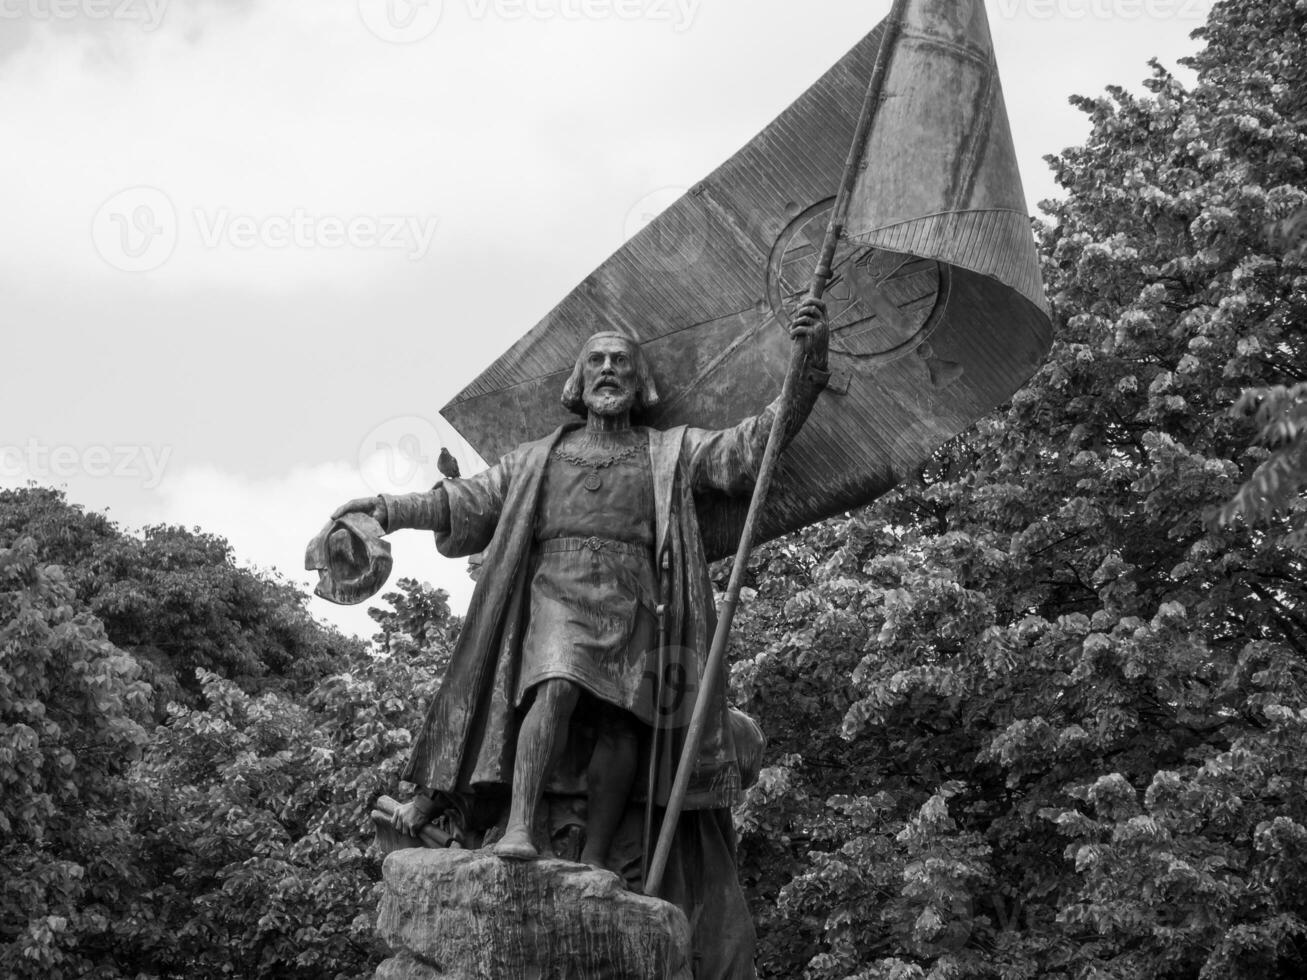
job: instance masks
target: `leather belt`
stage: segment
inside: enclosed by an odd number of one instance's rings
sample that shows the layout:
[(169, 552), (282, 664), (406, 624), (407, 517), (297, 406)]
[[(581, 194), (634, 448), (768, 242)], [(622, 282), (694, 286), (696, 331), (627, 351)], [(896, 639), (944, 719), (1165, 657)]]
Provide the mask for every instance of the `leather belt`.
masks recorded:
[(539, 542), (539, 550), (543, 553), (575, 552), (584, 551), (599, 552), (604, 551), (643, 556), (649, 556), (652, 552), (652, 546), (637, 544), (594, 536), (586, 538), (555, 538)]

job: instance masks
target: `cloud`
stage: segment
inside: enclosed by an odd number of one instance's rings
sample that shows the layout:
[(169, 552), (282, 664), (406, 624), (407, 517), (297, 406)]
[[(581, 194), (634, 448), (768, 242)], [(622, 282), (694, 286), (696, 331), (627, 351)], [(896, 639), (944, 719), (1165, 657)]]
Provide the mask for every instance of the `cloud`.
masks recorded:
[(104, 66), (132, 58), (142, 40), (155, 34), (174, 35), (194, 44), (204, 37), (209, 25), (216, 20), (245, 15), (263, 0), (0, 0), (0, 67), (29, 48), (42, 44), (82, 45), (90, 63)]
[[(305, 547), (336, 507), (350, 499), (373, 495), (357, 465), (343, 461), (296, 468), (269, 478), (248, 478), (207, 465), (184, 466), (168, 463), (158, 485), (146, 491), (141, 485), (146, 472), (116, 476), (89, 475), (84, 467), (66, 479), (52, 478), (48, 457), (35, 469), (25, 457), (9, 452), (0, 471), (0, 488), (21, 488), (30, 482), (63, 487), (70, 501), (92, 510), (106, 512), (127, 532), (158, 524), (182, 526), (218, 535), (230, 542), (238, 564), (277, 573), (310, 594), (318, 576), (303, 569)], [(386, 592), (392, 590), (399, 578), (413, 578), (449, 592), (455, 612), (464, 612), (474, 589), (464, 562), (446, 560), (437, 555), (431, 534), (406, 530), (391, 537), (395, 565)], [(313, 597), (309, 608), (316, 617), (338, 627), (343, 633), (369, 638), (375, 633), (375, 624), (366, 612), (370, 605), (383, 605), (379, 599), (356, 607), (341, 607)]]
[[(203, 465), (172, 474), (162, 483), (155, 512), (159, 522), (199, 527), (229, 540), (239, 560), (263, 569), (274, 569), (310, 593), (317, 576), (302, 569), (305, 547), (336, 507), (350, 499), (372, 495), (355, 466), (342, 462), (296, 469), (282, 476), (266, 479), (250, 479)], [(407, 530), (391, 537), (395, 564), (388, 590), (401, 578), (414, 578), (450, 592), (452, 606), (461, 613), (466, 607), (473, 588), (462, 561), (449, 561), (438, 556), (431, 535)], [(310, 606), (315, 615), (339, 627), (344, 632), (370, 638), (376, 627), (365, 611), (379, 600), (356, 607), (338, 607), (314, 597)]]
[[(506, 16), (507, 4), (446, 0), (438, 29), (416, 44), (386, 44), (360, 14), (359, 0), (172, 0), (152, 34), (131, 23), (0, 17), (0, 128), (6, 135), (0, 162), (0, 274), (9, 361), (34, 369), (11, 371), (0, 389), (0, 445), (71, 447), (86, 471), (103, 463), (88, 451), (130, 444), (171, 451), (165, 481), (151, 490), (149, 473), (121, 478), (33, 473), (40, 483), (66, 483), (71, 498), (135, 527), (165, 519), (229, 536), (241, 558), (303, 580), (302, 546), (342, 499), (399, 486), (408, 471), (430, 484), (432, 453), (457, 438), (425, 422), (619, 245), (653, 191), (695, 183), (729, 156), (843, 54), (890, 6), (830, 0), (703, 3), (690, 31), (665, 22)], [(1149, 54), (1169, 59), (1192, 50), (1189, 20), (1039, 19), (1047, 0), (1004, 2), (992, 23), (1028, 195), (1033, 202), (1057, 190), (1040, 155), (1082, 140), (1088, 123), (1064, 96), (1139, 77)], [(428, 535), (396, 535), (396, 571), (469, 595), (461, 564), (436, 560)], [(426, 251), (330, 245), (327, 230), (397, 217)], [(0, 0), (2, 10), (85, 4), (107, 0)], [(372, 626), (362, 612), (329, 610), (314, 607), (365, 636)], [(353, 459), (363, 446), (374, 454), (365, 466)]]

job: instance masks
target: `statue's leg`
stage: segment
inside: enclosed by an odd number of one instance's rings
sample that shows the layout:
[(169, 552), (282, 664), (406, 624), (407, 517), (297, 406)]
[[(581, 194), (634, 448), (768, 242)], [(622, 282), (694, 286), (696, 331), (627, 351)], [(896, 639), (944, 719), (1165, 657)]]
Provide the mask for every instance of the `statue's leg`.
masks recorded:
[(494, 853), (504, 859), (530, 860), (539, 856), (532, 838), (532, 829), (546, 779), (566, 745), (567, 727), (579, 699), (580, 690), (568, 681), (555, 679), (544, 682), (537, 687), (534, 700), (520, 729), (517, 741), (510, 813), (504, 837), (494, 846)]
[(638, 762), (638, 738), (635, 719), (625, 712), (615, 709), (605, 711), (587, 773), (588, 807), (585, 844), (580, 861), (604, 869), (613, 839), (624, 815), (635, 779)]

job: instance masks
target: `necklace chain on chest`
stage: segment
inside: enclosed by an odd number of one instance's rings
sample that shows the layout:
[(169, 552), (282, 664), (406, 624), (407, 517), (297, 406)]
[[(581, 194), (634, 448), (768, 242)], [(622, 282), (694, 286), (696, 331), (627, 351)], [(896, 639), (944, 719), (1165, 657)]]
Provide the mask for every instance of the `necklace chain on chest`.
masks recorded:
[(588, 492), (597, 492), (602, 486), (601, 471), (632, 457), (645, 447), (637, 444), (606, 458), (591, 460), (556, 447), (550, 455), (556, 459), (592, 471), (582, 484)]

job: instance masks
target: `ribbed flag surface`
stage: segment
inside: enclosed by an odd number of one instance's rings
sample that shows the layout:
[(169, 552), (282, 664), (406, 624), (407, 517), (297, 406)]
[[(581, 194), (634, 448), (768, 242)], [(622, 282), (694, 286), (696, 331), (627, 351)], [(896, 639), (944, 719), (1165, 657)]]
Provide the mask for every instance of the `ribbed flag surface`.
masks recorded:
[[(1051, 342), (1050, 324), (983, 4), (980, 0), (910, 0), (895, 50), (827, 298), (831, 313), (833, 382), (784, 458), (760, 528), (764, 540), (871, 501), (921, 464), (933, 451), (1011, 395), (1041, 363)], [(736, 155), (680, 198), (607, 260), (444, 409), (443, 414), (488, 462), (569, 419), (558, 399), (583, 340), (600, 330), (618, 330), (643, 343), (665, 401), (647, 425), (723, 427), (764, 408), (779, 392), (790, 350), (785, 325), (808, 285), (882, 36), (882, 24)], [(747, 502), (705, 501), (703, 526), (712, 556), (732, 553)]]

